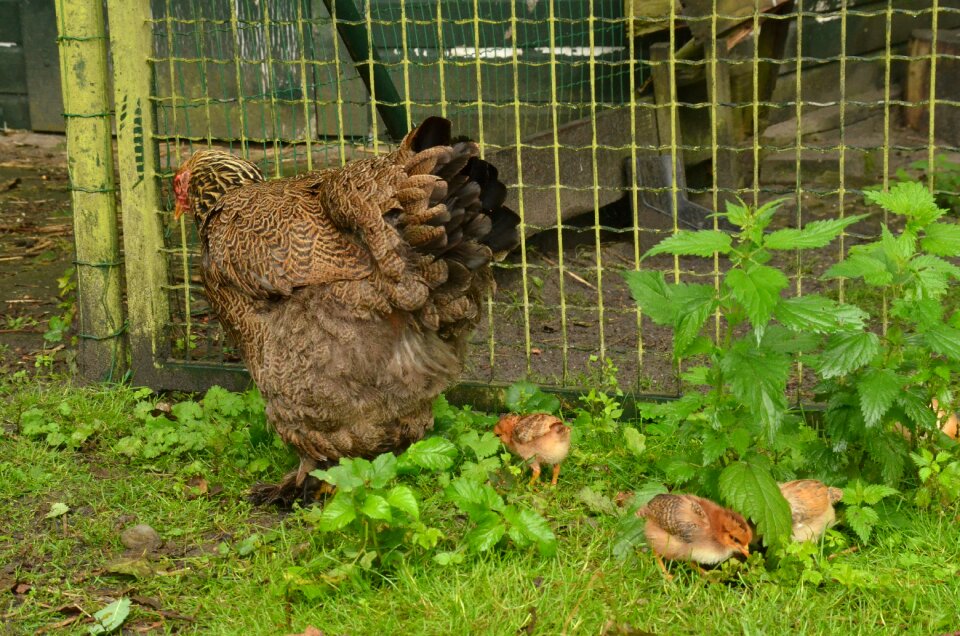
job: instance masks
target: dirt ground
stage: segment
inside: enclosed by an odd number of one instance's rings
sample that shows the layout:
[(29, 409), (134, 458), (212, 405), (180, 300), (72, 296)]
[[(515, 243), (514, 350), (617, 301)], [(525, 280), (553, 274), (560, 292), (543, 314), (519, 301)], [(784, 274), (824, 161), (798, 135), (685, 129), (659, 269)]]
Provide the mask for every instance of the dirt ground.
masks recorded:
[[(634, 268), (637, 253), (642, 254), (672, 230), (669, 217), (645, 207), (636, 215), (641, 229), (634, 233), (632, 207), (627, 199), (600, 210), (604, 229), (597, 233), (592, 212), (563, 232), (562, 259), (555, 229), (530, 238), (526, 247), (526, 277), (521, 253), (513, 254), (497, 273), (499, 288), (495, 304), (477, 328), (465, 380), (509, 382), (526, 376), (545, 385), (582, 386), (589, 373), (588, 357), (602, 353), (615, 361), (623, 388), (648, 393), (676, 393), (677, 387), (670, 357), (671, 334), (645, 318), (640, 324), (621, 271)], [(43, 341), (49, 319), (60, 312), (57, 280), (72, 267), (73, 251), (64, 137), (9, 131), (0, 135), (0, 364), (8, 370), (33, 366), (38, 354), (62, 345)], [(847, 215), (864, 212), (862, 196), (855, 189), (881, 181), (882, 120), (875, 118), (849, 126), (845, 132), (847, 170), (844, 203)], [(822, 151), (823, 158), (803, 167), (804, 193), (801, 200), (803, 222), (836, 216), (839, 201), (835, 151)], [(826, 289), (816, 277), (839, 258), (837, 245), (797, 257), (786, 253), (775, 264), (798, 276), (804, 292)], [(761, 201), (789, 195), (773, 227), (795, 226), (798, 214), (791, 179), (777, 181), (774, 170), (767, 163), (761, 165)], [(926, 156), (925, 138), (904, 129), (894, 128), (891, 135), (890, 172)], [(713, 281), (713, 264), (707, 259), (680, 259), (678, 264), (683, 280)], [(876, 217), (852, 227), (846, 245), (877, 235), (880, 226)], [(839, 142), (838, 130), (805, 137), (804, 143), (829, 149)], [(672, 272), (674, 259), (662, 255), (643, 264)], [(693, 167), (687, 182), (709, 181), (709, 174), (697, 174)], [(709, 194), (693, 195), (709, 206)], [(559, 265), (562, 260), (565, 272), (561, 281)], [(67, 351), (56, 359), (70, 360)]]
[(73, 267), (73, 235), (64, 137), (57, 135), (45, 135), (16, 131), (1, 131), (0, 136), (0, 370), (9, 371), (33, 367), (38, 354), (55, 349), (61, 345), (47, 343), (43, 337), (51, 317), (59, 314), (58, 279)]

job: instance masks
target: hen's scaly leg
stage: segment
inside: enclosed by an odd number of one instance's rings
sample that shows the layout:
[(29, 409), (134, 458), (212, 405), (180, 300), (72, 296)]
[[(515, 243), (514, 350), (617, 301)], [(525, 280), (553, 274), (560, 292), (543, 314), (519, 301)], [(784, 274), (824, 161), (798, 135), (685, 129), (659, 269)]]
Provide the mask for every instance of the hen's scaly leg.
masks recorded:
[(556, 486), (558, 481), (558, 477), (560, 472), (560, 464), (555, 464), (553, 467), (553, 472), (551, 482), (551, 486)]

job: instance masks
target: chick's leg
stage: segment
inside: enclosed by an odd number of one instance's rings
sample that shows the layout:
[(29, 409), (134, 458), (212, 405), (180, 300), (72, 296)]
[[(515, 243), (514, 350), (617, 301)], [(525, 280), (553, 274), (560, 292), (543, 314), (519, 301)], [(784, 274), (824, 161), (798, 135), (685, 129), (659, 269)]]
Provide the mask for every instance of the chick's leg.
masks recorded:
[(538, 481), (540, 476), (541, 470), (539, 462), (535, 460), (531, 466), (532, 471), (532, 475), (530, 480), (529, 485), (532, 486)]
[(558, 481), (558, 477), (560, 472), (560, 464), (556, 464), (553, 466), (553, 470), (551, 482), (551, 486), (556, 486)]
[(658, 554), (654, 553), (655, 558), (666, 580), (671, 581), (673, 580), (673, 575), (668, 572), (662, 559)]

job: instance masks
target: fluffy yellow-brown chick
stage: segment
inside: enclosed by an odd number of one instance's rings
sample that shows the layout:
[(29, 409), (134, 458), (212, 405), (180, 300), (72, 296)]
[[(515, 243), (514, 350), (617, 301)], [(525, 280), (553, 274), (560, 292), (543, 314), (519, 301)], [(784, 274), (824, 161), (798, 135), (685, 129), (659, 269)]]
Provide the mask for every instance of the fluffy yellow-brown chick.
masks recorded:
[(662, 571), (668, 579), (672, 577), (667, 571), (662, 558), (691, 561), (698, 564), (712, 565), (724, 561), (736, 553), (749, 556), (749, 547), (752, 537), (752, 530), (742, 516), (707, 499), (687, 494), (662, 494), (656, 496), (635, 514), (646, 519), (645, 533), (648, 544), (653, 552)]
[(799, 542), (819, 540), (827, 528), (835, 524), (835, 513), (833, 505), (841, 499), (843, 493), (840, 489), (827, 486), (820, 481), (805, 479), (778, 484), (781, 492), (790, 505), (792, 520), (792, 540)]
[(553, 466), (551, 485), (557, 484), (561, 464), (569, 452), (571, 429), (558, 418), (548, 414), (541, 413), (522, 416), (514, 414), (503, 416), (494, 427), (494, 432), (507, 448), (531, 464), (533, 473), (530, 481), (531, 485), (538, 480), (541, 471), (540, 464), (545, 463)]

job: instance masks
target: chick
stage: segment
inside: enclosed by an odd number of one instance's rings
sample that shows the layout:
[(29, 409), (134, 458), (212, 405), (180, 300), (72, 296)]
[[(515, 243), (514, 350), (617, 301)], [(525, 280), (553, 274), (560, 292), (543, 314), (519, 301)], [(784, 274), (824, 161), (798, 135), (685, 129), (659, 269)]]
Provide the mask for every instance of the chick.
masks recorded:
[(556, 486), (560, 469), (560, 465), (569, 452), (571, 429), (558, 418), (548, 414), (541, 413), (522, 416), (514, 414), (503, 416), (495, 426), (494, 432), (507, 448), (531, 464), (533, 473), (530, 481), (530, 485), (538, 480), (541, 471), (540, 462), (553, 465), (552, 485)]
[(792, 520), (792, 539), (797, 542), (818, 541), (828, 527), (835, 523), (835, 512), (832, 504), (838, 502), (843, 495), (840, 489), (827, 486), (820, 481), (805, 479), (779, 484), (781, 492), (790, 505)]
[(668, 579), (673, 578), (667, 571), (662, 559), (685, 560), (700, 564), (717, 564), (738, 553), (748, 556), (752, 532), (746, 521), (740, 514), (722, 507), (710, 500), (687, 494), (662, 494), (656, 496), (635, 514), (646, 519), (645, 535), (661, 569)]

